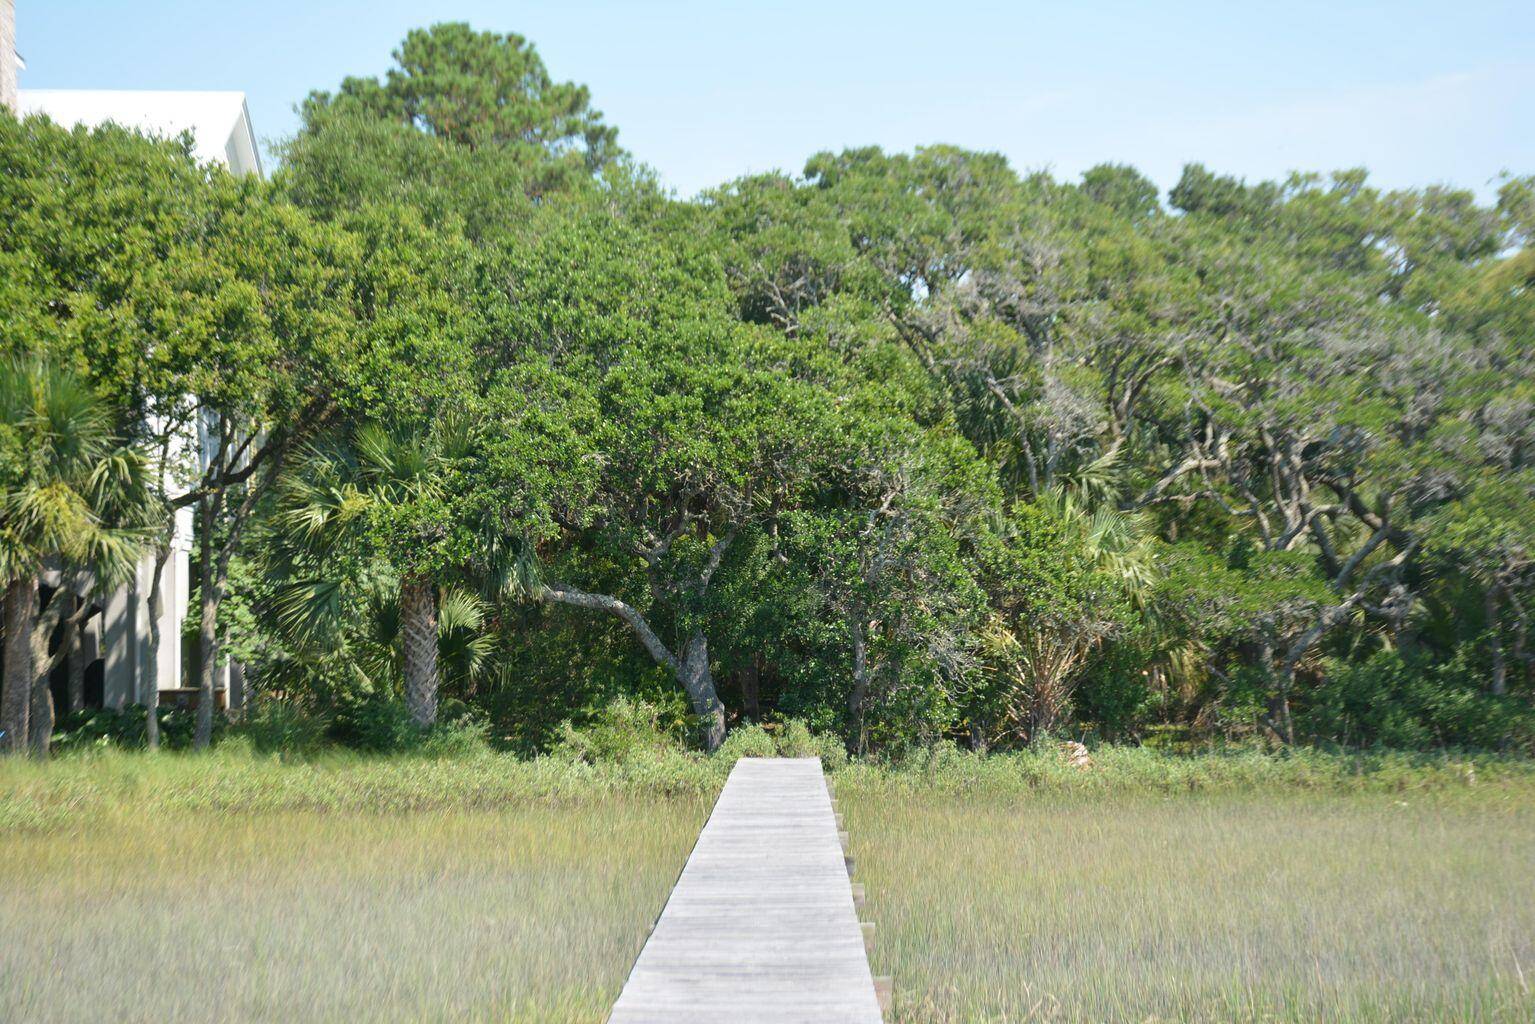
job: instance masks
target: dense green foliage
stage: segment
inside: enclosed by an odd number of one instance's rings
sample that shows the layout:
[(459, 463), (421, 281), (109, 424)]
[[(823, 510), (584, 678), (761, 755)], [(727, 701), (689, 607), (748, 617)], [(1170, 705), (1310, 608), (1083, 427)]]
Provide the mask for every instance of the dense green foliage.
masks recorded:
[[(1535, 741), (1528, 605), (1535, 588), (1535, 180), (1508, 179), (1494, 207), (1447, 187), (1383, 192), (1358, 171), (1250, 184), (1191, 165), (1167, 196), (1130, 167), (1104, 164), (1072, 182), (1015, 173), (1000, 156), (939, 146), (899, 155), (868, 148), (813, 156), (800, 175), (752, 175), (682, 202), (629, 160), (581, 86), (555, 83), (526, 40), (445, 25), (410, 34), (389, 74), (312, 95), (271, 184), (195, 167), (178, 145), (0, 118), (0, 303), (4, 353), (46, 359), (115, 404), (118, 431), (158, 468), (162, 510), (199, 508), (201, 667), (234, 650), (264, 695), (347, 742), (376, 749), (410, 745), (445, 718), (521, 751), (610, 743), (590, 722), (616, 700), (648, 700), (662, 732), (695, 734), (711, 751), (745, 723), (795, 718), (859, 751), (900, 752), (946, 739), (979, 749), (1025, 746), (1053, 733), (1132, 741), (1166, 725), (1190, 738), (1528, 750)], [(218, 456), (204, 472), (169, 466), (170, 437), (210, 421), (220, 424)]]

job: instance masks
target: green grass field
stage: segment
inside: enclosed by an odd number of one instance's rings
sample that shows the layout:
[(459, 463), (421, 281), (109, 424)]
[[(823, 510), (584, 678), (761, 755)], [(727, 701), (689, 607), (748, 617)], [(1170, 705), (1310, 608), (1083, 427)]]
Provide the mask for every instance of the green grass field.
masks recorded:
[(877, 936), (871, 966), (895, 979), (896, 1020), (909, 1022), (1142, 1021), (1276, 1022), (1529, 1021), (1535, 1017), (1535, 794), (1528, 785), (1425, 793), (1060, 793), (925, 793), (866, 779), (841, 785), (840, 793)]
[[(835, 774), (876, 934), (873, 969), (896, 978), (896, 1019), (907, 1022), (1144, 1021), (1531, 1021), (1535, 1008), (1535, 766), (1502, 759), (1235, 755), (1180, 758), (1139, 750), (1096, 750), (1097, 768), (1079, 773), (1050, 750), (979, 760), (943, 748), (893, 767), (852, 766)], [(486, 1020), (601, 1021), (706, 817), (730, 761), (671, 752), (611, 766), (501, 756), (369, 758), (335, 753), (289, 762), (230, 747), (207, 756), (110, 753), (0, 766), (0, 1021)]]

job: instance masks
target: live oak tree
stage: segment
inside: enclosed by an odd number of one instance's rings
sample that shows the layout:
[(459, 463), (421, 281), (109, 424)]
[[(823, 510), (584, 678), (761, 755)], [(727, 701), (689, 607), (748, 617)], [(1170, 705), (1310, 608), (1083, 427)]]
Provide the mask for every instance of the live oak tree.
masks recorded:
[[(1519, 335), (1521, 255), (1497, 260), (1498, 248), (1520, 238), (1521, 182), (1508, 185), (1498, 216), (1451, 189), (1383, 193), (1368, 187), (1362, 171), (1251, 185), (1192, 166), (1169, 198), (1183, 216), (1169, 218), (1144, 180), (1123, 167), (1094, 168), (1079, 189), (1038, 176), (1018, 179), (988, 156), (937, 147), (906, 157), (863, 149), (813, 158), (803, 181), (747, 179), (717, 197), (742, 298), (787, 332), (815, 323), (829, 339), (861, 337), (865, 353), (881, 344), (880, 317), (927, 371), (957, 423), (1018, 493), (1037, 498), (1059, 484), (1129, 509), (1151, 509), (1169, 539), (1219, 519), (1222, 533), (1249, 534), (1265, 551), (1292, 553), (1322, 590), (1291, 603), (1267, 666), (1281, 711), (1298, 669), (1344, 622), (1370, 622), (1402, 641), (1425, 582), (1415, 562), (1425, 541), (1485, 474), (1520, 467), (1524, 368), (1499, 355), (1499, 339)], [(1473, 324), (1493, 343), (1478, 343), (1466, 330)], [(1442, 314), (1455, 309), (1466, 326), (1446, 323)]]
[[(36, 255), (27, 271), (34, 304), (23, 312), (41, 344), (81, 372), (115, 407), (119, 426), (148, 450), (163, 531), (154, 542), (157, 570), (168, 556), (176, 509), (194, 508), (198, 520), (200, 613), (198, 743), (207, 744), (212, 724), (213, 679), (218, 657), (218, 612), (231, 558), (252, 511), (289, 447), (330, 414), (353, 329), (349, 301), (351, 248), (346, 240), (312, 224), (298, 210), (273, 201), (268, 186), (197, 166), (182, 143), (153, 142), (112, 127), (66, 132), (38, 119), (4, 125), (15, 172), (5, 175), (20, 214), (9, 226), (12, 243)], [(158, 570), (148, 595), (152, 653), (167, 639), (158, 636), (160, 594)], [(155, 740), (155, 685), (146, 690), (149, 736)]]
[(590, 500), (580, 520), (566, 520), (566, 541), (549, 552), (540, 599), (613, 615), (624, 623), (656, 662), (673, 675), (703, 723), (704, 744), (712, 751), (725, 738), (725, 714), (712, 674), (708, 631), (711, 587), (742, 531), (760, 528), (793, 502), (808, 474), (807, 460), (816, 443), (814, 398), (789, 377), (784, 357), (729, 323), (702, 324), (675, 344), (663, 342), (626, 355), (607, 369), (593, 390), (600, 421), (592, 456), (599, 467)]
[[(161, 399), (181, 402), (180, 367), (201, 333), (177, 278), (200, 267), (200, 248), (208, 193), (204, 178), (182, 142), (154, 142), (113, 126), (66, 131), (37, 116), (21, 122), (0, 115), (0, 186), (9, 215), (0, 244), (0, 259), (8, 267), (0, 292), (8, 351), (38, 353), (60, 372), (75, 371), (104, 402), (110, 430), (137, 442), (150, 460), (157, 512), (154, 546), (163, 564), (174, 523), (166, 503), (176, 470), (167, 452), (173, 436), (190, 437), (191, 425)], [(147, 597), (151, 622), (158, 626), (158, 586)], [(147, 728), (154, 739), (153, 692)], [(151, 665), (159, 637), (151, 636)]]

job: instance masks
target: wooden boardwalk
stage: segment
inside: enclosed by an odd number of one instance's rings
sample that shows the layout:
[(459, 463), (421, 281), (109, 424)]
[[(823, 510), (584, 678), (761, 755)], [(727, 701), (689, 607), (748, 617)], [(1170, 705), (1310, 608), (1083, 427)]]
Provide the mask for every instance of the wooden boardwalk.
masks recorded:
[(609, 1018), (612, 1024), (802, 1022), (879, 1024), (881, 1017), (831, 803), (818, 758), (799, 759), (742, 759), (736, 764)]

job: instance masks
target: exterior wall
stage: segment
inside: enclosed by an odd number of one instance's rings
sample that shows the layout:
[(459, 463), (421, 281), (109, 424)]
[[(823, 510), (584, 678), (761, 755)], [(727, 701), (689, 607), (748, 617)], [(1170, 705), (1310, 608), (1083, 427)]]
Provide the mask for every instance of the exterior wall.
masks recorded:
[(242, 98), (240, 108), (240, 114), (226, 142), (224, 163), (234, 175), (254, 174), (260, 177), (263, 173), (260, 155), (250, 123), (248, 110)]
[(106, 599), (99, 625), (100, 644), (103, 661), (103, 705), (118, 710), (137, 699), (140, 631), (139, 624), (142, 602), (138, 595), (138, 583), (137, 579), (111, 593)]
[(18, 63), (16, 52), (15, 17), (15, 0), (0, 0), (0, 105), (15, 113), (18, 109), (18, 87), (17, 83)]
[[(181, 631), (189, 606), (191, 576), (192, 514), (190, 508), (176, 511), (171, 551), (161, 571), (160, 649), (156, 665), (151, 662), (151, 634), (148, 602), (153, 581), (155, 556), (146, 553), (131, 582), (107, 597), (102, 609), (100, 632), (103, 655), (103, 693), (105, 706), (119, 708), (130, 703), (147, 703), (151, 684), (161, 691), (183, 686)], [(184, 452), (186, 444), (178, 446)]]

